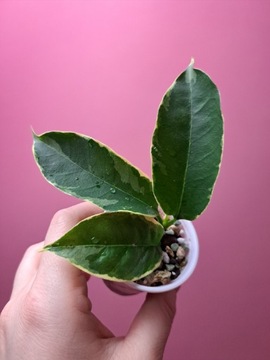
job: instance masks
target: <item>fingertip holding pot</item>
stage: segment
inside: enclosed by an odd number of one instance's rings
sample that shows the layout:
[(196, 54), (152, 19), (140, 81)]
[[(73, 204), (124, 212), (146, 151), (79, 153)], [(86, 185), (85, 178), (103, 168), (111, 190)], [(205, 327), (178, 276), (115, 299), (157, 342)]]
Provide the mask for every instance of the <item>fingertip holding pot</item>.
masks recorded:
[(170, 291), (179, 287), (191, 276), (196, 267), (198, 261), (199, 253), (199, 246), (198, 237), (195, 229), (191, 221), (181, 220), (181, 224), (184, 230), (184, 239), (189, 249), (187, 257), (187, 263), (183, 269), (180, 274), (176, 279), (170, 281), (168, 284), (159, 286), (147, 286), (139, 284), (135, 282), (118, 282), (106, 280), (103, 280), (107, 287), (114, 292), (120, 295), (133, 295), (137, 294), (141, 292), (154, 293), (161, 293), (165, 292)]

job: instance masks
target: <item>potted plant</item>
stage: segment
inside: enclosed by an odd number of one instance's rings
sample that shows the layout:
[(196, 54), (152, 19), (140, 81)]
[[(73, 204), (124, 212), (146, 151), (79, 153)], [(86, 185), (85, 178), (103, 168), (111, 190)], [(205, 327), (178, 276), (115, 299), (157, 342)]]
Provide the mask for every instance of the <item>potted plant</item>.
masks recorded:
[(86, 272), (105, 279), (108, 286), (112, 288), (112, 284), (119, 285), (114, 290), (121, 293), (128, 287), (130, 293), (140, 290), (155, 292), (170, 290), (175, 282), (177, 286), (188, 278), (196, 265), (198, 254), (198, 243), (194, 227), (190, 221), (196, 219), (204, 210), (209, 202), (220, 166), (223, 143), (223, 122), (220, 106), (219, 92), (209, 77), (202, 71), (194, 68), (193, 59), (189, 66), (176, 80), (165, 94), (159, 108), (156, 125), (153, 135), (151, 151), (152, 157), (152, 181), (136, 168), (103, 144), (89, 137), (71, 132), (49, 132), (39, 135), (33, 134), (34, 141), (33, 146), (34, 157), (42, 173), (49, 183), (67, 194), (92, 202), (104, 209), (103, 213), (88, 218), (82, 221), (54, 243), (43, 248), (65, 258), (77, 267)]

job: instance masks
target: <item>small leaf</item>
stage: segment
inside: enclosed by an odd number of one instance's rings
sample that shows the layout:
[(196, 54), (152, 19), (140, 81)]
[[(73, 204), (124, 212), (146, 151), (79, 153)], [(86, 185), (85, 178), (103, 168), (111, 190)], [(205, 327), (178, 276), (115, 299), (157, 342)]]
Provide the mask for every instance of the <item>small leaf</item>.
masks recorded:
[(153, 271), (160, 264), (161, 258), (161, 252), (160, 241), (164, 232), (163, 227), (156, 221), (153, 218), (128, 212), (120, 211), (121, 212), (103, 213), (83, 220), (57, 241), (45, 247), (45, 249), (69, 260), (72, 264), (86, 272), (107, 279), (122, 281), (133, 281), (142, 277)]
[(157, 208), (157, 204), (152, 191), (151, 181), (130, 164), (107, 147), (91, 138), (74, 133), (54, 132), (49, 132), (40, 136), (34, 135), (34, 141), (33, 150), (36, 161), (42, 173), (48, 182), (66, 193), (85, 200), (88, 200), (108, 211), (127, 210), (148, 215), (154, 216), (158, 213)]
[(199, 70), (194, 70), (192, 62), (187, 70), (180, 75), (165, 95), (159, 109), (156, 129), (154, 133), (152, 146), (153, 174), (153, 183), (155, 195), (165, 213), (180, 218), (192, 220), (202, 213), (209, 202), (220, 166), (223, 142), (223, 121), (220, 106), (219, 94), (217, 88), (206, 74)]

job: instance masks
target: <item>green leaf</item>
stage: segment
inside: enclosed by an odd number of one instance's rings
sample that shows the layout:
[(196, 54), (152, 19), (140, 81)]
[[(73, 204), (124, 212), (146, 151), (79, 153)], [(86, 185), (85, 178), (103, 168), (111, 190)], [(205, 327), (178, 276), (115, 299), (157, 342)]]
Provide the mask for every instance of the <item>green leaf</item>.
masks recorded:
[(161, 258), (161, 254), (160, 241), (163, 235), (164, 231), (163, 227), (151, 217), (147, 217), (129, 212), (119, 211), (121, 212), (103, 213), (83, 220), (57, 241), (45, 247), (45, 249), (69, 260), (72, 264), (86, 272), (106, 279), (122, 281), (133, 281), (150, 273), (160, 264)]
[(218, 90), (209, 77), (201, 71), (193, 68), (192, 62), (187, 70), (180, 75), (165, 95), (159, 109), (156, 129), (154, 131), (152, 147), (153, 179), (154, 193), (164, 212), (177, 218), (193, 220), (205, 209), (210, 199), (219, 169), (221, 160), (223, 141), (223, 121), (220, 106), (220, 102)]
[(49, 132), (39, 136), (34, 134), (34, 141), (33, 150), (36, 161), (42, 173), (49, 183), (66, 193), (85, 200), (88, 200), (108, 211), (127, 210), (153, 216), (157, 215), (157, 204), (152, 191), (151, 181), (130, 164), (107, 147), (91, 138), (74, 133), (64, 132)]

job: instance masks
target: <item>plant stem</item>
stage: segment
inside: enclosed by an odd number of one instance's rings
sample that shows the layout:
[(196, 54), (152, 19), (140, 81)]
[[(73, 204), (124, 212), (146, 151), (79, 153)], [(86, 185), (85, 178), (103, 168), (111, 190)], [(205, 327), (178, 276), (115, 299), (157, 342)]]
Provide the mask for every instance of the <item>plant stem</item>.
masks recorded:
[(162, 224), (165, 229), (166, 229), (175, 222), (175, 218), (172, 216), (168, 216), (167, 214), (163, 220), (162, 219)]

